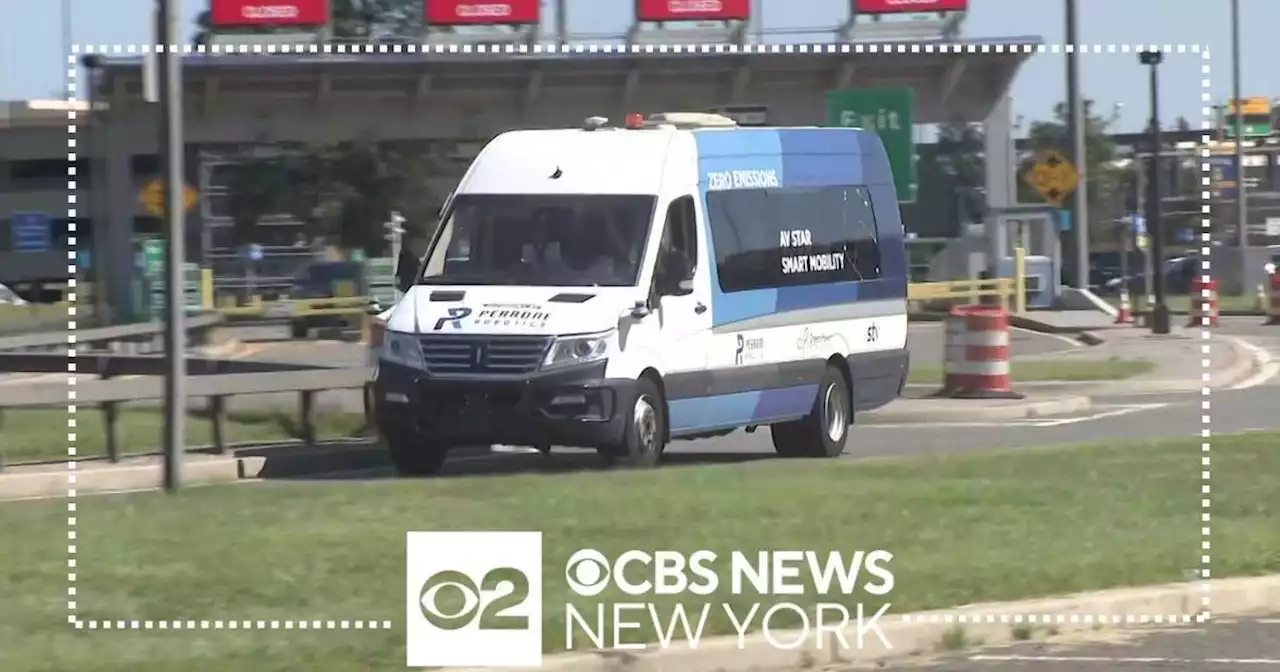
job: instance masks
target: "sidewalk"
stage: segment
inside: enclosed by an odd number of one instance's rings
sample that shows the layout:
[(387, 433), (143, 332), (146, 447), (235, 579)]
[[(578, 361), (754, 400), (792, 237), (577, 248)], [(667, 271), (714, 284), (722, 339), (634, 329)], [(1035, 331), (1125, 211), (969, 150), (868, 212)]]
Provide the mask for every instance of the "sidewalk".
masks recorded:
[[(1171, 392), (1200, 391), (1204, 386), (1204, 358), (1209, 360), (1210, 386), (1213, 390), (1227, 388), (1251, 376), (1256, 371), (1252, 353), (1241, 346), (1237, 340), (1215, 333), (1203, 340), (1200, 328), (1174, 327), (1170, 335), (1152, 335), (1149, 330), (1127, 326), (1095, 332), (1103, 341), (1095, 346), (1048, 354), (1014, 358), (1011, 367), (1016, 389), (1018, 363), (1030, 361), (1094, 361), (1111, 359), (1130, 360), (1142, 359), (1152, 362), (1156, 368), (1152, 372), (1124, 380), (1070, 383), (1071, 390), (1085, 388), (1114, 393), (1158, 391)], [(1208, 354), (1203, 353), (1207, 344)], [(1041, 389), (1049, 387), (1047, 383)]]
[(876, 410), (860, 412), (856, 415), (856, 423), (897, 424), (939, 422), (1000, 422), (1079, 414), (1091, 410), (1091, 400), (1086, 396), (1044, 392), (1027, 392), (1024, 399), (956, 399), (931, 397), (931, 393), (937, 389), (937, 384), (909, 388), (904, 397)]

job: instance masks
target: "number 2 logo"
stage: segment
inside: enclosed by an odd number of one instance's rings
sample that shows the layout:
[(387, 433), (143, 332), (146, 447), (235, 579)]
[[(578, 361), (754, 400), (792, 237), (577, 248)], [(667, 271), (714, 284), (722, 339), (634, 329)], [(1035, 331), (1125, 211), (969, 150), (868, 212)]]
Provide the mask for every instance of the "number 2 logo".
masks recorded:
[(424, 618), (439, 630), (458, 630), (478, 621), (478, 628), (482, 630), (511, 630), (528, 629), (528, 616), (503, 613), (524, 603), (529, 593), (529, 581), (522, 571), (508, 567), (499, 567), (488, 571), (478, 585), (470, 576), (458, 571), (448, 570), (437, 573), (425, 581), (420, 594), (420, 607)]

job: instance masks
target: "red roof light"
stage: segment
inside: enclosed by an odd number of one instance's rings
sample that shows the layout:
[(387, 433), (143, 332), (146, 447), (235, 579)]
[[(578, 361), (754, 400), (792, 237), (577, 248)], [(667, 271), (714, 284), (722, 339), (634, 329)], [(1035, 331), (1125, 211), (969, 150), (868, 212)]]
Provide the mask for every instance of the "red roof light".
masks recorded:
[(628, 129), (639, 129), (643, 127), (645, 119), (643, 115), (639, 113), (628, 113), (625, 118), (625, 127)]

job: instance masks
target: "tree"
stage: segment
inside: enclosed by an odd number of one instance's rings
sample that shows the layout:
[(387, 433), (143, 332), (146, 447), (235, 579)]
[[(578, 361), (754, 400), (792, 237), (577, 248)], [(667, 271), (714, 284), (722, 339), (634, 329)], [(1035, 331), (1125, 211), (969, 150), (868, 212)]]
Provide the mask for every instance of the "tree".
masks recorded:
[(407, 142), (381, 143), (365, 138), (328, 144), (299, 147), (287, 152), (282, 173), (288, 184), (281, 207), (298, 220), (308, 223), (308, 237), (323, 236), (337, 246), (350, 250), (361, 249), (371, 256), (385, 255), (388, 247), (383, 226), (393, 210), (399, 212), (407, 219), (407, 227), (412, 235), (425, 236), (431, 233), (442, 197), (429, 187), (429, 177), (444, 174), (444, 169), (420, 143)]
[[(1106, 117), (1096, 114), (1094, 101), (1085, 99), (1085, 158), (1082, 165), (1076, 165), (1088, 190), (1088, 203), (1091, 234), (1101, 237), (1110, 237), (1111, 223), (1123, 214), (1124, 196), (1122, 178), (1124, 169), (1114, 165), (1117, 157), (1116, 147), (1109, 134), (1118, 118), (1116, 113)], [(1055, 106), (1053, 120), (1032, 122), (1029, 132), (1030, 141), (1037, 153), (1049, 149), (1057, 149), (1065, 154), (1069, 153), (1067, 118), (1068, 107), (1064, 102)], [(1022, 180), (1018, 180), (1019, 201), (1029, 203), (1043, 202), (1043, 198)], [(1037, 158), (1030, 156), (1021, 162), (1019, 173), (1024, 175)]]
[(986, 214), (984, 138), (981, 130), (975, 125), (958, 119), (940, 126), (938, 135), (937, 160), (940, 169), (946, 177), (951, 219), (957, 224), (982, 221)]
[(259, 225), (263, 217), (280, 211), (278, 194), (288, 192), (288, 184), (282, 171), (279, 160), (255, 158), (235, 166), (229, 175), (227, 191), (227, 208), (232, 222), (235, 242), (240, 246), (264, 242), (258, 239)]

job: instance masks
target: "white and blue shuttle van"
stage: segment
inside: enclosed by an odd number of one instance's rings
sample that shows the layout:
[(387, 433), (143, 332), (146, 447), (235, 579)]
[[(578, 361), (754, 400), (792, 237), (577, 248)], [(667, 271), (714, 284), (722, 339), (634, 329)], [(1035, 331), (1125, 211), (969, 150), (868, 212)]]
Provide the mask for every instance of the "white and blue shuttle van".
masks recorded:
[(900, 395), (907, 373), (907, 269), (898, 204), (886, 151), (875, 133), (849, 128), (738, 128), (724, 116), (667, 113), (614, 128), (596, 116), (579, 129), (510, 131), (497, 136), (478, 154), (446, 206), (415, 283), (388, 315), (373, 386), (374, 415), (397, 469), (406, 474), (434, 474), (452, 447), (497, 444), (596, 448), (608, 462), (642, 466), (656, 463), (668, 442), (769, 426), (778, 455), (832, 457), (843, 452), (854, 413), (883, 405)]

